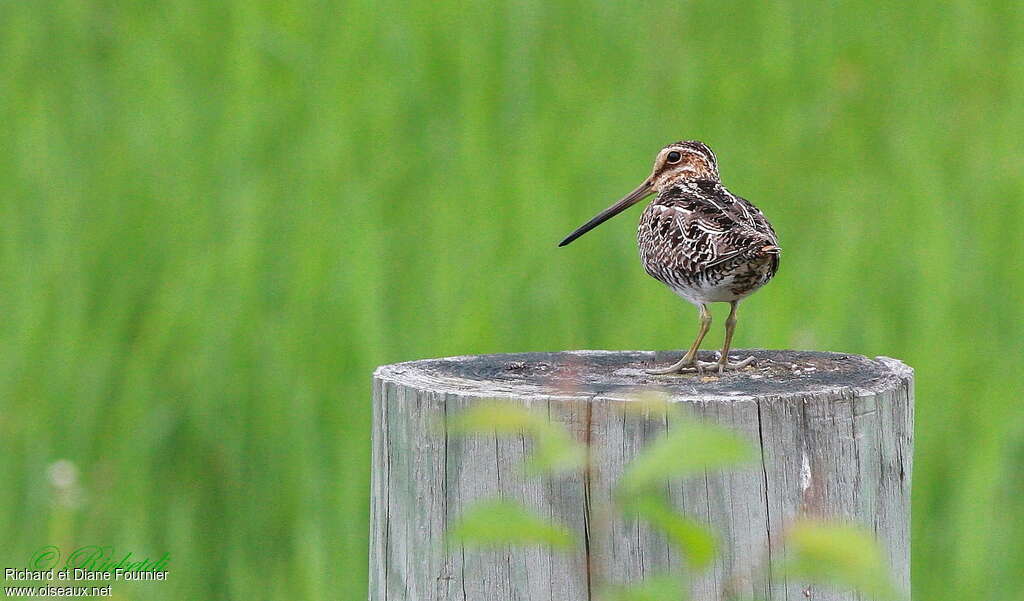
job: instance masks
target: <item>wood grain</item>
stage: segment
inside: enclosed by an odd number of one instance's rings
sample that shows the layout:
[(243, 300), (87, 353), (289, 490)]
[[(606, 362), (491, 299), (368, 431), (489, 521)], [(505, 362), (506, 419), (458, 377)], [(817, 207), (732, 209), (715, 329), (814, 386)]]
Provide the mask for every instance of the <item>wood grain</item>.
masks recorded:
[[(614, 502), (614, 489), (626, 466), (646, 444), (669, 426), (663, 417), (624, 412), (640, 391), (660, 390), (704, 419), (728, 426), (748, 438), (760, 451), (760, 460), (747, 468), (669, 483), (670, 498), (679, 510), (709, 525), (720, 539), (720, 555), (712, 567), (692, 582), (693, 599), (715, 601), (735, 593), (777, 600), (849, 601), (863, 597), (772, 576), (771, 563), (786, 554), (784, 532), (802, 515), (849, 519), (874, 530), (888, 556), (897, 585), (909, 591), (909, 522), (913, 427), (913, 371), (894, 359), (805, 351), (735, 351), (757, 356), (757, 368), (721, 377), (648, 376), (641, 370), (677, 357), (649, 352), (576, 351), (456, 357), (401, 363), (378, 368), (373, 379), (373, 459), (369, 597), (370, 601), (591, 601), (606, 584), (637, 582), (680, 562), (664, 537), (640, 523), (622, 517)], [(590, 466), (585, 472), (553, 477), (526, 477), (517, 466), (532, 447), (528, 436), (447, 436), (444, 417), (488, 399), (502, 399), (544, 412), (589, 445)], [(483, 551), (444, 546), (444, 531), (471, 503), (499, 496), (514, 499), (572, 530), (580, 542), (571, 552), (554, 552), (541, 548), (502, 548)]]

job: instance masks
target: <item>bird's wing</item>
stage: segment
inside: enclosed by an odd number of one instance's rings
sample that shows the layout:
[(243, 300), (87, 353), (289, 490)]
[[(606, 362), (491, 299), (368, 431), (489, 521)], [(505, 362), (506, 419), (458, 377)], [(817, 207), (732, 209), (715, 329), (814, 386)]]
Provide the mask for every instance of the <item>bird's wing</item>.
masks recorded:
[(649, 242), (641, 250), (656, 260), (646, 262), (693, 274), (738, 257), (755, 253), (767, 246), (775, 244), (774, 231), (762, 231), (756, 220), (759, 211), (744, 207), (750, 214), (750, 219), (742, 218), (730, 196), (706, 194), (702, 191), (673, 187), (660, 194), (648, 209), (650, 214), (640, 225), (651, 229), (642, 238)]
[(762, 211), (746, 199), (730, 192), (719, 182), (711, 181), (702, 181), (695, 184), (695, 192), (709, 202), (713, 203), (717, 209), (731, 217), (734, 221), (763, 235), (774, 245), (778, 244), (777, 236), (772, 226)]
[(750, 216), (749, 223), (752, 228), (767, 237), (772, 245), (778, 246), (778, 240), (776, 232), (761, 210), (744, 198), (730, 194), (735, 200), (738, 205)]
[(716, 250), (715, 240), (724, 232), (722, 224), (713, 211), (706, 210), (695, 197), (685, 194), (669, 193), (661, 193), (646, 211), (648, 215), (641, 222), (641, 228), (648, 227), (648, 232), (641, 232), (641, 251), (651, 259), (644, 262), (675, 272), (692, 273), (697, 271), (700, 265), (714, 259)]

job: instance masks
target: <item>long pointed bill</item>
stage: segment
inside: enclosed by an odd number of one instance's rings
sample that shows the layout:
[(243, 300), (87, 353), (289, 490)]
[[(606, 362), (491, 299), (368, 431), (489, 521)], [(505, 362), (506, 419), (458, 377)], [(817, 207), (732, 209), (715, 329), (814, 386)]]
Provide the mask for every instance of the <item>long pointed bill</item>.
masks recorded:
[(649, 195), (653, 192), (650, 181), (645, 181), (643, 184), (616, 203), (603, 211), (574, 231), (558, 244), (559, 247), (566, 246), (589, 231), (618, 214)]

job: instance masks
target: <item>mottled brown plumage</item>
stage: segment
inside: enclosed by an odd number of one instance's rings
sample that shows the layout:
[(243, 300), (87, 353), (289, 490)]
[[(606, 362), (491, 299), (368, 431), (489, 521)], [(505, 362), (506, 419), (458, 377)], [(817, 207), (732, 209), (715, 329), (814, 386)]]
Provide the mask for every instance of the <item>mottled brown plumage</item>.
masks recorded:
[[(717, 159), (711, 149), (700, 141), (684, 141), (668, 145), (659, 152), (651, 175), (641, 186), (568, 236), (559, 246), (566, 245), (596, 226), (652, 193), (658, 194), (643, 212), (637, 233), (641, 259), (646, 272), (701, 309), (701, 327), (697, 338), (686, 355), (671, 367), (650, 373), (671, 373), (717, 365), (719, 371), (745, 367), (752, 359), (736, 363), (728, 363), (728, 352), (736, 320), (735, 315), (738, 302), (768, 282), (777, 271), (780, 251), (776, 234), (763, 213), (748, 201), (729, 192), (720, 182)], [(731, 310), (726, 325), (726, 341), (719, 360), (712, 364), (696, 361), (696, 352), (710, 325), (711, 317), (707, 307), (709, 302), (730, 302)]]

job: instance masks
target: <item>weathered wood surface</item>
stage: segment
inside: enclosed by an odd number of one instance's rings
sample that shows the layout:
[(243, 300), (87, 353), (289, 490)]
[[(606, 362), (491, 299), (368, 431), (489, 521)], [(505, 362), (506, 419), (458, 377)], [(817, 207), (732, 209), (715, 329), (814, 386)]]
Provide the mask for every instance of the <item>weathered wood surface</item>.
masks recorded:
[[(751, 353), (758, 357), (757, 368), (710, 379), (695, 376), (647, 376), (642, 369), (678, 358), (672, 353), (580, 351), (456, 357), (381, 366), (374, 375), (373, 463), (369, 600), (374, 601), (580, 601), (596, 599), (601, 584), (635, 582), (679, 561), (662, 536), (622, 516), (613, 503), (613, 490), (628, 462), (667, 425), (665, 420), (621, 411), (637, 391), (660, 389), (699, 415), (742, 432), (761, 450), (760, 462), (750, 468), (671, 483), (672, 502), (685, 513), (709, 524), (719, 537), (721, 555), (713, 567), (693, 582), (693, 599), (717, 601), (728, 591), (787, 601), (862, 599), (857, 594), (820, 588), (771, 576), (768, 567), (785, 553), (783, 534), (798, 516), (809, 515), (851, 519), (875, 531), (888, 555), (897, 584), (909, 591), (909, 526), (913, 425), (913, 371), (895, 359), (829, 353), (790, 351), (735, 351), (736, 355)], [(528, 479), (515, 467), (531, 449), (528, 437), (447, 437), (443, 418), (482, 400), (500, 398), (543, 410), (590, 445), (590, 468), (584, 474)], [(444, 530), (468, 504), (500, 495), (518, 500), (572, 529), (583, 543), (571, 553), (543, 549), (444, 550)]]

